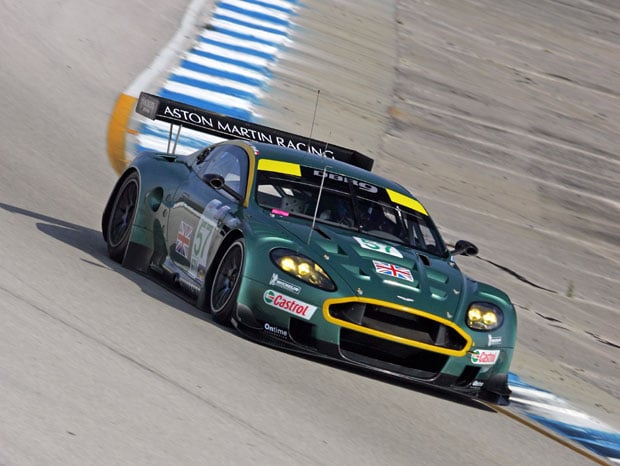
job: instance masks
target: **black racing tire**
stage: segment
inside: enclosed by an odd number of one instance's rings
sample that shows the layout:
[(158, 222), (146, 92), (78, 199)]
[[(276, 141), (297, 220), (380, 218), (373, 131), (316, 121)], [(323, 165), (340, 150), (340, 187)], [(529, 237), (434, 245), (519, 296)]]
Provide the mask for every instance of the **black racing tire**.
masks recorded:
[(245, 241), (241, 238), (234, 241), (228, 246), (218, 262), (214, 265), (215, 269), (208, 286), (206, 290), (206, 310), (212, 314), (214, 320), (221, 324), (230, 325), (237, 307), (237, 299), (240, 287), (245, 259)]
[(125, 179), (117, 192), (109, 215), (107, 231), (107, 237), (108, 253), (110, 258), (117, 262), (122, 263), (125, 254), (128, 246), (132, 228), (136, 213), (139, 193), (139, 178), (136, 173), (132, 173)]

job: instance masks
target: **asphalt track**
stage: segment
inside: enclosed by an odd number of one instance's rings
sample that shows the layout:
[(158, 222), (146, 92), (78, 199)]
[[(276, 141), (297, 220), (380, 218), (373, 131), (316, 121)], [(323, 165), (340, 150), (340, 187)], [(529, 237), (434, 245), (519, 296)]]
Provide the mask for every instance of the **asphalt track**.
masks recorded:
[[(206, 317), (146, 279), (120, 268), (107, 259), (99, 228), (99, 215), (116, 176), (106, 161), (106, 128), (115, 97), (149, 64), (178, 27), (187, 5), (173, 7), (163, 2), (105, 4), (73, 1), (61, 4), (5, 2), (0, 47), (2, 93), (0, 197), (1, 252), (0, 401), (0, 464), (241, 464), (245, 463), (298, 464), (588, 464), (588, 459), (507, 417), (422, 391), (412, 390), (257, 346), (217, 326)], [(407, 26), (425, 32), (426, 43), (400, 50), (399, 72), (390, 79), (399, 99), (376, 103), (368, 126), (389, 129), (386, 138), (373, 138), (359, 119), (343, 118), (336, 144), (368, 138), (376, 142), (373, 152), (385, 154), (379, 168), (416, 181), (421, 195), (450, 236), (466, 234), (485, 243), (481, 260), (469, 266), (477, 276), (505, 284), (524, 314), (516, 371), (542, 381), (611, 424), (618, 422), (617, 369), (613, 338), (617, 333), (617, 293), (613, 287), (617, 269), (617, 219), (611, 203), (606, 216), (585, 225), (609, 236), (595, 235), (594, 248), (584, 249), (576, 227), (528, 215), (542, 245), (532, 250), (505, 206), (559, 215), (561, 208), (536, 201), (539, 192), (554, 200), (556, 183), (545, 183), (538, 172), (539, 190), (528, 190), (527, 179), (505, 163), (466, 159), (485, 152), (456, 150), (487, 138), (460, 137), (456, 145), (434, 120), (466, 123), (496, 133), (476, 115), (460, 115), (447, 105), (420, 111), (420, 99), (407, 94), (442, 95), (430, 63), (451, 41), (436, 45), (430, 5), (414, 2), (398, 11), (400, 29), (387, 37), (412, 36)], [(586, 128), (606, 134), (600, 139), (576, 126), (571, 137), (588, 141), (609, 165), (590, 185), (604, 191), (577, 199), (615, 198), (613, 144), (619, 139), (611, 91), (592, 104), (589, 92), (581, 98), (580, 109), (596, 105), (602, 115)], [(279, 106), (291, 90), (312, 95), (312, 83), (293, 83), (289, 75), (265, 100), (259, 113), (276, 121)], [(596, 96), (614, 84), (597, 81), (617, 72), (611, 67), (597, 74), (597, 68), (610, 62), (590, 52), (589, 80), (569, 75), (573, 83), (587, 81)], [(484, 170), (511, 174), (491, 194), (480, 192), (476, 176), (492, 179)], [(574, 282), (574, 297), (566, 296), (558, 267), (571, 277), (577, 255), (582, 273)], [(491, 264), (518, 271), (542, 288), (557, 291), (549, 296)], [(515, 139), (504, 145), (516, 151), (529, 132), (503, 123)], [(352, 95), (332, 104), (354, 115), (361, 104)], [(597, 45), (618, 52), (611, 33), (601, 26)], [(562, 251), (564, 262), (549, 264), (548, 255), (540, 254), (552, 245)], [(518, 123), (551, 117), (544, 113), (511, 113)], [(515, 107), (524, 106), (525, 95), (510, 96), (511, 87), (500, 92)], [(468, 11), (455, 8), (447, 18), (469, 24)], [(301, 127), (308, 119), (312, 106), (305, 98), (298, 114)], [(413, 86), (398, 80), (413, 73), (429, 87)], [(431, 185), (433, 177), (458, 185), (458, 191)], [(359, 32), (364, 16), (345, 11)], [(482, 73), (488, 77), (511, 68), (504, 63)], [(593, 249), (607, 254), (592, 264), (585, 259)], [(296, 69), (286, 55), (282, 57), (280, 73)], [(338, 17), (333, 11), (321, 17), (326, 30)], [(420, 158), (403, 161), (403, 144)], [(478, 75), (460, 81), (487, 88)], [(536, 132), (540, 145), (549, 137), (549, 130)], [(321, 103), (321, 112), (331, 115), (329, 100)], [(572, 241), (564, 250), (560, 230)], [(511, 28), (526, 28), (529, 23), (511, 22)], [(407, 52), (418, 54), (417, 61), (407, 60)], [(610, 223), (606, 228), (592, 228), (598, 223)], [(452, 25), (439, 24), (444, 33)]]

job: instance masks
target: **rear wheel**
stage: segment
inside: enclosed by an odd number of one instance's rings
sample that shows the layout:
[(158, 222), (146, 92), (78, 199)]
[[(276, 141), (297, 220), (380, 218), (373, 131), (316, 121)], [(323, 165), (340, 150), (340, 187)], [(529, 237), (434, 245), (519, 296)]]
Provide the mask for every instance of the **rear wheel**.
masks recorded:
[(138, 175), (134, 173), (126, 178), (118, 191), (113, 204), (109, 217), (107, 232), (108, 255), (114, 260), (118, 262), (122, 262), (124, 256), (128, 245), (132, 226), (135, 217), (139, 191), (139, 184)]
[(238, 239), (228, 246), (217, 265), (207, 292), (207, 309), (212, 313), (214, 320), (219, 323), (229, 325), (237, 307), (237, 298), (239, 291), (245, 257), (245, 243), (243, 239)]

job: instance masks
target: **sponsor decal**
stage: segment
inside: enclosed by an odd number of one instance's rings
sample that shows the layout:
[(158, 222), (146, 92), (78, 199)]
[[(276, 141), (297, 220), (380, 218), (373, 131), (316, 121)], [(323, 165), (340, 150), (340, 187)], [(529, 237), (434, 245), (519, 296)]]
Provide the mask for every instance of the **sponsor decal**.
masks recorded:
[(273, 273), (269, 283), (272, 286), (277, 286), (282, 288), (292, 293), (299, 294), (301, 290), (301, 287), (281, 279), (279, 277), (277, 273)]
[[(315, 141), (308, 141), (298, 136), (242, 121), (223, 117), (209, 113), (199, 113), (190, 108), (184, 108), (167, 104), (163, 110), (163, 116), (179, 121), (184, 121), (208, 130), (212, 133), (218, 134), (222, 133), (245, 139), (272, 144), (304, 151), (317, 155), (333, 157), (334, 152), (324, 144), (319, 144)], [(146, 112), (150, 109), (148, 105), (143, 103), (140, 108)]]
[(324, 173), (322, 170), (316, 170), (316, 168), (313, 172), (314, 176), (325, 177), (331, 180), (337, 181), (345, 183), (350, 183), (356, 186), (360, 189), (372, 193), (378, 193), (378, 188), (371, 184), (361, 181), (355, 179), (351, 179), (345, 176), (333, 173), (327, 172)]
[(162, 113), (166, 116), (168, 116), (178, 120), (183, 120), (205, 127), (214, 128), (213, 119), (185, 109), (172, 107), (168, 104)]
[(228, 122), (217, 121), (218, 130), (220, 130), (230, 134), (238, 136), (244, 139), (250, 139), (261, 142), (266, 142), (272, 144), (274, 144), (272, 135), (261, 131), (240, 125), (232, 124)]
[(501, 350), (484, 350), (476, 349), (471, 354), (471, 363), (479, 365), (492, 365), (496, 363)]
[(201, 216), (195, 231), (194, 238), (191, 250), (191, 256), (189, 274), (203, 284), (206, 273), (206, 265), (211, 242), (216, 228), (216, 222), (209, 217), (210, 202)]
[(472, 387), (479, 387), (483, 386), (484, 383), (483, 382), (478, 380), (474, 380), (471, 384)]
[(181, 221), (177, 235), (175, 251), (182, 256), (187, 259), (189, 256), (191, 236), (193, 230), (190, 224), (185, 222)]
[(279, 210), (281, 209), (272, 209), (271, 213), (275, 215), (279, 215), (281, 216), (288, 217), (289, 215), (289, 213), (285, 211)]
[(206, 266), (202, 264), (198, 264), (197, 269), (197, 273), (196, 278), (197, 278), (199, 282), (204, 283), (204, 280), (206, 276)]
[(263, 299), (266, 304), (272, 307), (279, 309), (306, 320), (310, 319), (316, 310), (316, 306), (304, 302), (292, 297), (285, 295), (273, 290), (269, 289), (264, 292)]
[(387, 275), (408, 281), (413, 282), (413, 277), (411, 272), (409, 269), (389, 263), (373, 260), (373, 264), (377, 273)]
[(263, 327), (265, 331), (266, 331), (276, 336), (287, 338), (288, 336), (288, 331), (279, 327), (272, 325), (268, 323), (265, 323)]
[(501, 336), (495, 337), (493, 337), (490, 333), (488, 336), (488, 346), (498, 346), (502, 344), (502, 338)]
[(137, 106), (138, 107), (136, 111), (146, 116), (151, 119), (155, 119), (157, 114), (158, 106), (158, 100), (148, 95), (142, 95), (139, 100)]
[(404, 258), (401, 252), (397, 249), (391, 246), (375, 241), (353, 236), (355, 240), (362, 248), (386, 254), (400, 258)]

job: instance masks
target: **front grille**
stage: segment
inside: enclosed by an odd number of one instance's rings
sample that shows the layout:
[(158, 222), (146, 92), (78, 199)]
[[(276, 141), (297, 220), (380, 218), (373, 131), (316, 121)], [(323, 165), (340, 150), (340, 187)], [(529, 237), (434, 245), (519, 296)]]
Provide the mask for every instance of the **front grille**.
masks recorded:
[(402, 346), (411, 346), (448, 355), (462, 356), (469, 347), (471, 340), (469, 340), (452, 325), (447, 321), (433, 317), (421, 311), (404, 307), (392, 308), (370, 301), (368, 302), (335, 302), (328, 305), (328, 313), (331, 321), (354, 332), (364, 333), (380, 339), (386, 339)]

